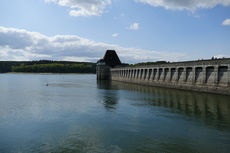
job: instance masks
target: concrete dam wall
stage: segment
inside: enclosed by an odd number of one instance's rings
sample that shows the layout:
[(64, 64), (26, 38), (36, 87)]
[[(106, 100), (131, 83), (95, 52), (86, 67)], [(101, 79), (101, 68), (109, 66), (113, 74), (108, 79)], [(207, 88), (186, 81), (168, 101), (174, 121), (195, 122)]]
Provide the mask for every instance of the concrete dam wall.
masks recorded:
[(104, 69), (106, 63), (104, 63), (103, 67), (99, 66), (100, 62), (97, 67), (97, 75), (100, 75), (103, 79), (103, 75), (106, 80), (112, 80), (125, 82), (139, 84), (143, 85), (165, 87), (170, 88), (199, 91), (213, 93), (221, 94), (230, 95), (230, 57), (225, 59), (202, 60), (198, 61), (178, 62), (173, 63), (159, 64), (144, 66), (135, 67), (125, 66), (120, 66), (118, 65), (114, 67), (109, 67), (107, 65), (105, 71)]

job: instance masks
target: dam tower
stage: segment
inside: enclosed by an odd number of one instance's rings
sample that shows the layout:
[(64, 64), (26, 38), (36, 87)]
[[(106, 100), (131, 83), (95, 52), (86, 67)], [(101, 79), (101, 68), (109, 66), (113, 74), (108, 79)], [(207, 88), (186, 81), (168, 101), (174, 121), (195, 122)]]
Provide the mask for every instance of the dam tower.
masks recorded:
[(115, 51), (116, 50), (107, 50), (103, 58), (97, 61), (96, 72), (97, 76), (97, 80), (111, 80), (111, 73), (110, 69), (115, 67), (121, 65), (121, 62), (118, 56)]

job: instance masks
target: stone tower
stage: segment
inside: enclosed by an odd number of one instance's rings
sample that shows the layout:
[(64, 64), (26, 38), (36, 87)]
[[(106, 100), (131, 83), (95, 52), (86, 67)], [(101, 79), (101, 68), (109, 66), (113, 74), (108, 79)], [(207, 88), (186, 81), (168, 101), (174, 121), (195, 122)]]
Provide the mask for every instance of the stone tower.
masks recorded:
[(97, 80), (109, 80), (111, 79), (111, 75), (110, 68), (114, 68), (116, 66), (121, 65), (121, 62), (115, 51), (116, 50), (107, 50), (103, 58), (97, 61), (96, 72), (97, 76)]

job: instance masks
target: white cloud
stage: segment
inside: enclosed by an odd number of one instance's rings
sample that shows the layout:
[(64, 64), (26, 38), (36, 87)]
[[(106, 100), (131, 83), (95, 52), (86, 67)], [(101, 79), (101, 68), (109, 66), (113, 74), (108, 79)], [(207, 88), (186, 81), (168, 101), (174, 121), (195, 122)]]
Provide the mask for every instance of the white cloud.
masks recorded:
[(105, 9), (107, 5), (111, 4), (111, 0), (43, 0), (46, 2), (55, 3), (61, 6), (69, 7), (71, 10), (69, 12), (70, 15), (73, 16), (99, 16), (103, 14), (104, 10)]
[(164, 7), (165, 9), (180, 10), (188, 10), (193, 11), (199, 8), (212, 8), (218, 5), (229, 6), (230, 4), (230, 0), (136, 0), (134, 1), (140, 2), (151, 5), (151, 6), (158, 7)]
[(222, 23), (222, 25), (226, 26), (230, 26), (230, 19), (225, 19)]
[(134, 48), (126, 48), (118, 45), (110, 44), (99, 42), (92, 41), (75, 35), (58, 35), (50, 37), (41, 34), (36, 32), (32, 32), (20, 29), (1, 27), (0, 25), (0, 60), (38, 60), (42, 59), (59, 60), (84, 61), (94, 62), (103, 57), (104, 54), (107, 49), (112, 49), (116, 50), (119, 56), (123, 62), (132, 63), (147, 61), (151, 61), (164, 60), (171, 61), (186, 60), (191, 58), (184, 53), (176, 53), (162, 52), (142, 49)]
[(132, 30), (138, 30), (139, 28), (139, 23), (134, 23), (130, 25), (129, 29)]
[(116, 37), (120, 34), (117, 33), (115, 33), (111, 35), (113, 36), (111, 37)]

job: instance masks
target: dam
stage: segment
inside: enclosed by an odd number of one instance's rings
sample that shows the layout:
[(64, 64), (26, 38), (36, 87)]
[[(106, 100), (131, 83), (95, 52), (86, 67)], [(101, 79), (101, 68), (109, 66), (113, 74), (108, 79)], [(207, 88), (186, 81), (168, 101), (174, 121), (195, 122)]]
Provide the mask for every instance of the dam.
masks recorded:
[(105, 56), (97, 62), (97, 66), (96, 70), (97, 76), (97, 80), (108, 80), (124, 82), (137, 84), (151, 86), (163, 87), (177, 89), (189, 90), (205, 92), (219, 94), (230, 95), (230, 58), (204, 60), (177, 62), (139, 66), (130, 66), (126, 64), (122, 64), (119, 58), (114, 50), (107, 50)]

